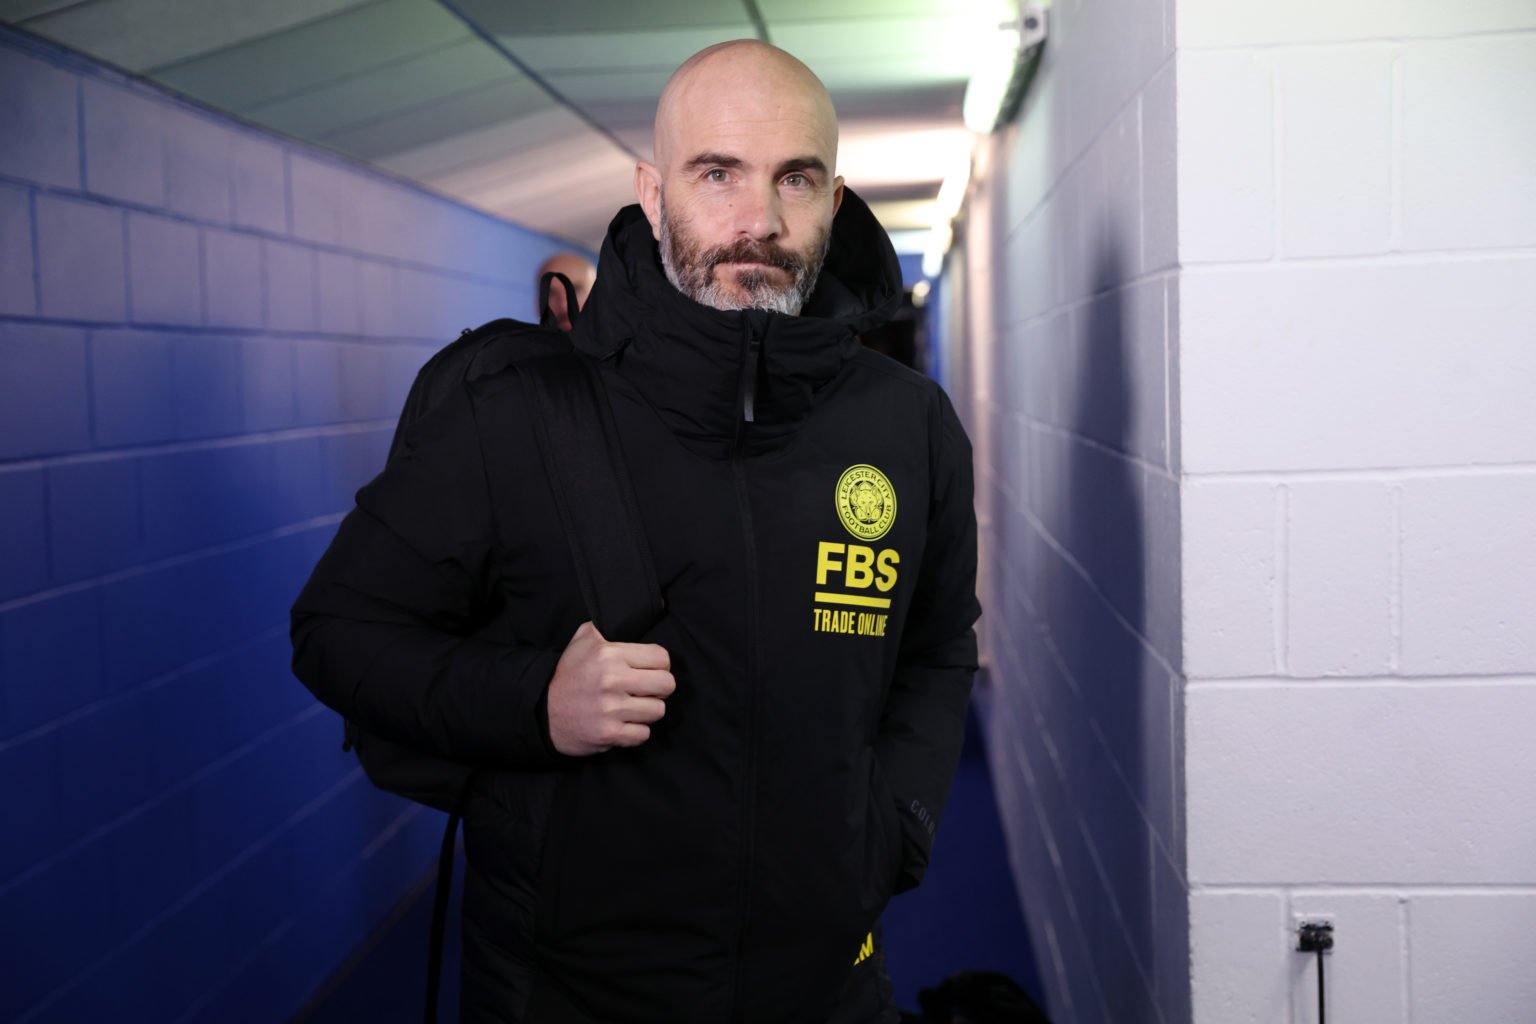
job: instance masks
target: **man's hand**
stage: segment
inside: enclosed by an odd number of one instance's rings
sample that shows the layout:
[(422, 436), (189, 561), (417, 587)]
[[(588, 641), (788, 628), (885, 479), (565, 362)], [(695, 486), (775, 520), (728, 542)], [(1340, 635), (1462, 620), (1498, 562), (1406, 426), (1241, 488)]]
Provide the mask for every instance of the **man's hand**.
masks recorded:
[(665, 699), (675, 690), (668, 651), (659, 645), (619, 643), (606, 641), (591, 621), (581, 624), (560, 658), (548, 690), (547, 702), (551, 742), (560, 753), (583, 757), (615, 747), (637, 747), (650, 737), (650, 725), (665, 715)]

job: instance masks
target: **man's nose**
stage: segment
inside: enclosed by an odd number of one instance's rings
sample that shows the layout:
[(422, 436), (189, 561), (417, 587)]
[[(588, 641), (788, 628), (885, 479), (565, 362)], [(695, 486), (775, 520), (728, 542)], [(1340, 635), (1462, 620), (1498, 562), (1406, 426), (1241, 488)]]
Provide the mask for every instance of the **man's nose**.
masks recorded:
[(761, 241), (775, 240), (784, 230), (782, 200), (775, 185), (771, 184), (766, 187), (749, 189), (737, 206), (737, 221), (736, 228), (739, 234)]

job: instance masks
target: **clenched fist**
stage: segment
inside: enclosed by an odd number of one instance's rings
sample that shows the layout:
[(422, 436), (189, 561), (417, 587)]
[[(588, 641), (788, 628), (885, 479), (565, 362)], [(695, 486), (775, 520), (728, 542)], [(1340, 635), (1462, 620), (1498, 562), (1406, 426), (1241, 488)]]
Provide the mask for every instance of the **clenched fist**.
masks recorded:
[(551, 739), (556, 749), (565, 755), (586, 756), (615, 747), (637, 747), (650, 737), (650, 725), (665, 715), (665, 700), (675, 690), (668, 651), (659, 645), (608, 642), (590, 620), (580, 626), (560, 658), (548, 690), (547, 704)]

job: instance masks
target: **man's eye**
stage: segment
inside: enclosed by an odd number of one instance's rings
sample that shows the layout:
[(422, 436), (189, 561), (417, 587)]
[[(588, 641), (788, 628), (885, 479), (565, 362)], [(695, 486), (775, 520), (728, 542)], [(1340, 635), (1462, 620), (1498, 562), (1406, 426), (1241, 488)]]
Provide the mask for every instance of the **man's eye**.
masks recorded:
[(785, 183), (791, 187), (799, 188), (808, 186), (810, 183), (808, 178), (804, 174), (797, 173), (786, 176)]
[(728, 173), (723, 169), (717, 167), (706, 172), (706, 179), (713, 183), (725, 183), (728, 179)]

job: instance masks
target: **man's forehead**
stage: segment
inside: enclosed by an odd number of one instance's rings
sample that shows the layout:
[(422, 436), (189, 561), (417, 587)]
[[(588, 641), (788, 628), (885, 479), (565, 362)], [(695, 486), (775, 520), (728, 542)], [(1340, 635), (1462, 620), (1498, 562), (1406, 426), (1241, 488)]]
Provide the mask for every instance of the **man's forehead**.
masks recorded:
[(683, 152), (676, 154), (690, 159), (696, 151), (754, 150), (769, 144), (784, 145), (828, 158), (835, 152), (837, 141), (837, 124), (807, 104), (752, 105), (725, 101), (707, 101), (701, 105), (678, 108), (671, 127), (671, 134)]
[(746, 41), (704, 50), (680, 68), (663, 92), (656, 119), (656, 158), (666, 162), (690, 161), (701, 152), (731, 148), (752, 149), (759, 141), (789, 142), (791, 148), (822, 157), (829, 164), (835, 157), (837, 145), (836, 115), (824, 86), (806, 66), (782, 50)]

